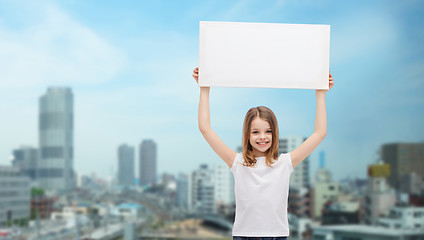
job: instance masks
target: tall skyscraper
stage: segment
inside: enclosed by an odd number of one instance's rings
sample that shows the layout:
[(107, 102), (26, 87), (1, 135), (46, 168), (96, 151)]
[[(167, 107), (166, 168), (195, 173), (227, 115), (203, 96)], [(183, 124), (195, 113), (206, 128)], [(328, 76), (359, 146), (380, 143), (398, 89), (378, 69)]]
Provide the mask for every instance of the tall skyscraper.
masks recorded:
[(35, 148), (28, 146), (23, 146), (18, 149), (13, 150), (13, 156), (12, 165), (20, 170), (23, 175), (28, 177), (33, 181), (37, 180), (37, 170), (38, 154), (38, 150)]
[(39, 98), (39, 142), (40, 160), (38, 164), (38, 178), (40, 186), (47, 190), (57, 190), (61, 192), (65, 192), (74, 188), (74, 184), (73, 143), (73, 95), (70, 88), (60, 87), (49, 87), (46, 93)]
[(134, 151), (134, 147), (128, 146), (127, 144), (123, 144), (118, 147), (118, 184), (122, 186), (130, 186), (134, 185), (135, 171), (135, 167), (134, 163), (135, 159)]
[(140, 177), (140, 184), (141, 186), (145, 185), (154, 184), (156, 183), (156, 177), (157, 171), (156, 173), (157, 159), (157, 148), (156, 143), (152, 140), (143, 140), (141, 144), (140, 145), (139, 157)]

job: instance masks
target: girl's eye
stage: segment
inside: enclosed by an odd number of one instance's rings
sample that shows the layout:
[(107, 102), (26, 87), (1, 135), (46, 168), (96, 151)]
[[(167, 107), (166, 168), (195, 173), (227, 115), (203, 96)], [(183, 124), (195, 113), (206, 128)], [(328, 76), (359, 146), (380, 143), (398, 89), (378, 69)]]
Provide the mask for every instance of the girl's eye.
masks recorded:
[(256, 134), (258, 133), (258, 131), (254, 131), (251, 133)]
[(268, 133), (272, 133), (272, 131), (270, 130), (268, 131), (266, 132)]

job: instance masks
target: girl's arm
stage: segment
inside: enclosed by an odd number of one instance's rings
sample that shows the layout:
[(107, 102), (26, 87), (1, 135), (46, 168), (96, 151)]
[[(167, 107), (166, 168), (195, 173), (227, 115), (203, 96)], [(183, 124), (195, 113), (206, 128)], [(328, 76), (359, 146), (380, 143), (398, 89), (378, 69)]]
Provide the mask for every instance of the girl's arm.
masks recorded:
[[(198, 121), (199, 129), (205, 139), (218, 156), (225, 161), (227, 165), (231, 168), (236, 155), (236, 152), (223, 143), (223, 142), (219, 137), (212, 129), (210, 126), (210, 118), (209, 101), (209, 97), (210, 87), (200, 87), (200, 95), (198, 115)], [(193, 72), (193, 76), (197, 82), (198, 80), (198, 71), (199, 73), (198, 66)]]
[[(316, 112), (315, 126), (314, 133), (303, 143), (296, 149), (290, 153), (293, 166), (294, 168), (300, 163), (308, 156), (312, 153), (314, 149), (318, 146), (327, 134), (327, 119), (325, 103), (325, 95), (328, 90), (316, 90), (317, 109)], [(333, 79), (331, 73), (329, 75), (329, 91), (334, 84)]]

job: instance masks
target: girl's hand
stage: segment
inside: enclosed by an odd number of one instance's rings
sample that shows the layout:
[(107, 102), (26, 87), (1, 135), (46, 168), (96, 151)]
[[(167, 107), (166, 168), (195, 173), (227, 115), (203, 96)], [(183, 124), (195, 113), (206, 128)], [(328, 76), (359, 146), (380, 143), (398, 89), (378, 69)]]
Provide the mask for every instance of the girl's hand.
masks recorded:
[[(199, 69), (199, 67), (196, 67), (193, 71), (192, 77), (193, 75), (193, 77), (196, 81), (198, 84)], [(202, 88), (208, 89), (211, 87), (199, 87)]]
[(331, 74), (329, 70), (329, 89), (327, 90), (316, 90), (316, 93), (324, 93), (324, 94), (328, 91), (334, 86), (334, 82)]
[(198, 84), (198, 79), (199, 69), (197, 66), (193, 71), (192, 77), (193, 75), (193, 77), (196, 81)]

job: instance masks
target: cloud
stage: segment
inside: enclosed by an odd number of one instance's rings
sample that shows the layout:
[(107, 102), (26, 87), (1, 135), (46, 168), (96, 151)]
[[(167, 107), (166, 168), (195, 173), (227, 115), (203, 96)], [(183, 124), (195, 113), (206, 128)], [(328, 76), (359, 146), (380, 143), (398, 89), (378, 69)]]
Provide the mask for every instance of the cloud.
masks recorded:
[[(125, 54), (87, 27), (75, 20), (56, 6), (49, 4), (42, 4), (33, 8), (26, 16), (22, 27), (0, 25), (0, 79), (0, 87), (14, 88), (35, 86), (41, 84), (81, 84), (85, 85), (98, 84), (112, 79), (124, 69), (127, 63)], [(15, 11), (20, 11), (19, 7), (15, 7)], [(3, 24), (7, 22), (3, 18)]]
[(374, 9), (364, 9), (362, 10), (349, 13), (338, 21), (335, 21), (331, 26), (331, 53), (332, 57), (331, 62), (340, 65), (346, 64), (358, 57), (362, 57), (383, 47), (393, 45), (397, 39), (398, 33), (396, 26), (393, 21), (393, 17), (389, 16), (383, 12), (374, 11)]

